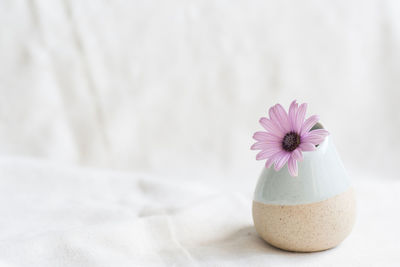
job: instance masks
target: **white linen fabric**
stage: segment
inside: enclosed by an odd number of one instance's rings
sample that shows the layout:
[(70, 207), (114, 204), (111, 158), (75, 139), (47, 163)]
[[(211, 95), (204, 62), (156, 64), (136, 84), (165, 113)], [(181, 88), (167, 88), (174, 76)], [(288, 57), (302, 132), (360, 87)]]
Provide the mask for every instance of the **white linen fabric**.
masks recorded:
[(369, 177), (363, 177), (355, 183), (358, 194), (358, 218), (353, 232), (340, 246), (327, 251), (315, 253), (292, 253), (273, 248), (264, 242), (256, 233), (252, 223), (251, 212), (252, 185), (239, 188), (232, 184), (227, 186), (218, 181), (226, 177), (216, 176), (197, 181), (187, 181), (186, 177), (171, 179), (161, 176), (75, 168), (47, 163), (42, 161), (14, 159), (0, 159), (0, 266), (86, 266), (283, 266), (396, 266), (400, 260), (398, 240), (399, 234), (400, 182), (395, 180), (382, 184)]
[[(390, 266), (399, 264), (399, 185), (400, 116), (398, 104), (400, 97), (400, 2), (392, 0), (350, 1), (282, 1), (148, 0), (144, 1), (0, 0), (0, 266), (294, 266)], [(257, 237), (250, 218), (252, 193), (263, 163), (254, 161), (255, 153), (249, 150), (252, 132), (260, 129), (258, 118), (266, 115), (267, 107), (280, 101), (286, 108), (294, 98), (309, 103), (308, 114), (320, 114), (322, 123), (330, 132), (358, 193), (359, 215), (353, 234), (336, 249), (314, 254), (294, 254), (274, 249)]]

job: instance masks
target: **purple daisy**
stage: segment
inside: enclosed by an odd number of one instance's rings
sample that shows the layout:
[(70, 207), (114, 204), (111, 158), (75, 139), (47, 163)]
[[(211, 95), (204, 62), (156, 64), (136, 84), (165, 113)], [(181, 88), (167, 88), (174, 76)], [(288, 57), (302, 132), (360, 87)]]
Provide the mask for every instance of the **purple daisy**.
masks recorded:
[(254, 134), (253, 137), (257, 142), (251, 146), (251, 150), (261, 150), (256, 157), (257, 160), (267, 160), (265, 165), (268, 169), (273, 163), (276, 171), (280, 170), (287, 162), (290, 176), (298, 176), (298, 167), (297, 162), (303, 159), (302, 151), (312, 151), (316, 149), (316, 145), (321, 144), (329, 132), (324, 129), (317, 129), (310, 131), (315, 124), (319, 121), (319, 117), (314, 115), (305, 120), (307, 105), (305, 102), (299, 106), (295, 100), (291, 103), (288, 114), (279, 103), (269, 109), (269, 119), (264, 117), (259, 120), (260, 124), (265, 128), (266, 132), (261, 131)]

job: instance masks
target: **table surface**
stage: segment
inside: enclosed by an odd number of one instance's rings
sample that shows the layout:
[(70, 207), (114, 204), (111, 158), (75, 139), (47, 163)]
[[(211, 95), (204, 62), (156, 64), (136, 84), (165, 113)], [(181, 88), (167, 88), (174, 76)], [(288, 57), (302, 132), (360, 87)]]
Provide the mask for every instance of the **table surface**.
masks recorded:
[(0, 161), (0, 210), (2, 215), (0, 219), (0, 266), (198, 266), (316, 266), (397, 266), (400, 262), (400, 247), (398, 243), (400, 219), (400, 181), (393, 179), (379, 180), (373, 177), (355, 177), (354, 182), (358, 203), (358, 216), (353, 232), (342, 244), (333, 249), (316, 253), (292, 253), (273, 248), (260, 239), (252, 224), (251, 205), (253, 182), (235, 180), (228, 188), (223, 182), (227, 177), (209, 175), (202, 180), (142, 173), (128, 173), (64, 166), (44, 161), (3, 157)]

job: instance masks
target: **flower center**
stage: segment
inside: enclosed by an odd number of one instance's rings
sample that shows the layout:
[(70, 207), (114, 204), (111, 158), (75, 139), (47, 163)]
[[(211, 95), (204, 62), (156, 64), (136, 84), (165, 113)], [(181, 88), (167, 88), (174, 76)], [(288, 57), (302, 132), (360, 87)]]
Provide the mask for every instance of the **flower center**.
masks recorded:
[(297, 133), (293, 132), (288, 132), (284, 137), (282, 143), (282, 148), (287, 151), (290, 152), (296, 149), (300, 144), (300, 137)]

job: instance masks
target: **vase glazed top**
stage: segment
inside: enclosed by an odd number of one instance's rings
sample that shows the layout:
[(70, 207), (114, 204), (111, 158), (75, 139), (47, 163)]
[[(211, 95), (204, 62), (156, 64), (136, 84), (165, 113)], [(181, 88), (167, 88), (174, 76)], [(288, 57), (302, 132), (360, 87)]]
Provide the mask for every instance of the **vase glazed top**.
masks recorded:
[(332, 141), (332, 137), (328, 135), (322, 143), (318, 145), (315, 151), (303, 152), (304, 159), (298, 163), (298, 177), (291, 177), (286, 166), (277, 172), (272, 167), (263, 169), (257, 184), (254, 196), (255, 201), (266, 204), (291, 205), (307, 204), (322, 201), (345, 192), (351, 187), (350, 180)]

